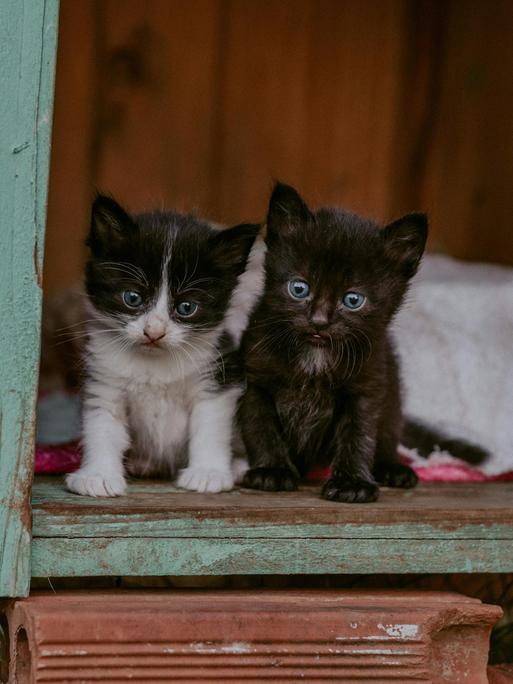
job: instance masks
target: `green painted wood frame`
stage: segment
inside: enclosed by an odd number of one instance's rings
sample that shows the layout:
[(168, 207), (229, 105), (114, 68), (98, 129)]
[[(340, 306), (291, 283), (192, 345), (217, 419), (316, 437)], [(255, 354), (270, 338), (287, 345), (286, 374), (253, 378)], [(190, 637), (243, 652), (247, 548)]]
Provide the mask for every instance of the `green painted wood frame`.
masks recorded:
[(30, 579), (31, 526), (30, 493), (33, 476), (35, 405), (38, 375), (42, 294), (41, 279), (46, 210), (58, 18), (58, 0), (1, 0), (0, 5), (0, 292), (1, 296), (0, 341), (0, 525), (0, 596), (24, 596), (28, 594)]

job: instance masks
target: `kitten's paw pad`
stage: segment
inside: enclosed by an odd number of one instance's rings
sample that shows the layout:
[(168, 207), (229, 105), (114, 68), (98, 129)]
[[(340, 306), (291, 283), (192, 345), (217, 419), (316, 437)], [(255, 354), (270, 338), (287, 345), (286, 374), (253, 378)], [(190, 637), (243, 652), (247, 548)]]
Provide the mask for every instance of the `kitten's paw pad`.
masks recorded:
[(200, 492), (216, 493), (233, 489), (234, 483), (234, 477), (231, 471), (218, 470), (214, 469), (188, 467), (181, 471), (176, 481), (176, 485), (180, 488)]
[(349, 503), (365, 503), (377, 501), (379, 494), (379, 487), (373, 483), (362, 480), (344, 481), (329, 478), (325, 483), (322, 490), (322, 497), (328, 500)]
[(248, 461), (244, 458), (234, 458), (231, 465), (231, 468), (235, 483), (237, 484), (241, 484), (245, 475), (249, 468)]
[(263, 490), (268, 491), (295, 491), (298, 487), (298, 482), (299, 478), (295, 472), (289, 468), (272, 468), (261, 467), (248, 470), (245, 475), (242, 481), (242, 486), (246, 488)]
[(419, 480), (415, 472), (409, 466), (398, 463), (393, 463), (391, 464), (376, 465), (374, 474), (378, 482), (384, 486), (402, 488), (414, 488)]
[(126, 482), (123, 475), (108, 475), (97, 472), (89, 472), (86, 470), (80, 470), (66, 475), (66, 484), (68, 489), (77, 494), (95, 497), (114, 497), (123, 495), (126, 490)]

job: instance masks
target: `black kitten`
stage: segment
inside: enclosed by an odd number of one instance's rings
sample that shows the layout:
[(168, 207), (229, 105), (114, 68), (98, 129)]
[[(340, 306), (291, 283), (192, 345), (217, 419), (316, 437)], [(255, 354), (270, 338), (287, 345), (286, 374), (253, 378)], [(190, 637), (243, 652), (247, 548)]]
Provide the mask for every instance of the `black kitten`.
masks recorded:
[(300, 477), (316, 465), (332, 465), (332, 472), (321, 493), (327, 499), (345, 502), (366, 502), (378, 499), (378, 484), (411, 488), (418, 481), (413, 471), (397, 461), (397, 447), (402, 425), (400, 391), (397, 362), (388, 329), (422, 257), (427, 235), (427, 220), (424, 214), (410, 214), (381, 229), (374, 223), (347, 212), (327, 208), (312, 212), (293, 188), (278, 183), (272, 195), (267, 220), (265, 291), (242, 341), (249, 384), (239, 407), (239, 418), (251, 468), (244, 478), (245, 487), (268, 490), (294, 490)]

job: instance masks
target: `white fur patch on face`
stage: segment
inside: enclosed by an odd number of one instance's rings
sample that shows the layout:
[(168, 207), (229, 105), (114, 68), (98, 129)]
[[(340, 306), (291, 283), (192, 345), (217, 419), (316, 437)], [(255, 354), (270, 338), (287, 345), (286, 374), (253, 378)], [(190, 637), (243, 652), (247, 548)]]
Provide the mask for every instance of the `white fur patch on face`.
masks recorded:
[(300, 358), (300, 364), (303, 370), (310, 375), (314, 375), (322, 373), (326, 371), (329, 365), (329, 355), (325, 349), (313, 347), (303, 353)]

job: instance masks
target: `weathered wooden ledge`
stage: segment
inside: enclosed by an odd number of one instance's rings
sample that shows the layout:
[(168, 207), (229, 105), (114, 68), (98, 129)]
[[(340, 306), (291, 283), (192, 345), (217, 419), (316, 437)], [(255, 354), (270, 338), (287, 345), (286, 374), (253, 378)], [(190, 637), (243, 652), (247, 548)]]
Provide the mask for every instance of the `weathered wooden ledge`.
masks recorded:
[(205, 495), (179, 491), (166, 482), (136, 482), (131, 485), (127, 496), (114, 499), (99, 499), (77, 496), (66, 491), (61, 478), (37, 477), (33, 489), (33, 535), (31, 569), (33, 577), (113, 575), (217, 575), (248, 574), (509, 572), (513, 571), (513, 483), (431, 484), (405, 491), (384, 489), (378, 503), (363, 505), (338, 504), (320, 500), (318, 487), (304, 487), (299, 492), (272, 494), (243, 490), (223, 494)]

